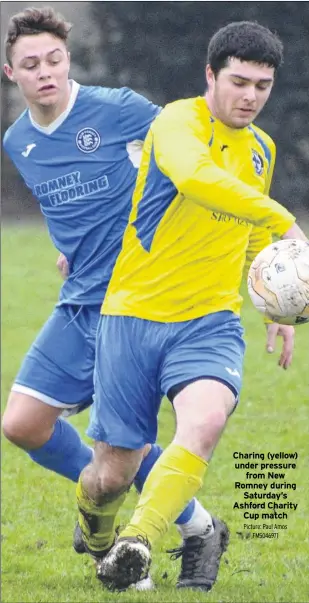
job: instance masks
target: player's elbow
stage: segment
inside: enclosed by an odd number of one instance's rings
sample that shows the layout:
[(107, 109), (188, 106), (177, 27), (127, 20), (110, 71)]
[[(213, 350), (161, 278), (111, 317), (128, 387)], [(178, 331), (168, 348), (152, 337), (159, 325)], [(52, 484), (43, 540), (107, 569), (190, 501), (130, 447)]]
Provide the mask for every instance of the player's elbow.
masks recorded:
[(209, 189), (213, 182), (207, 173), (207, 178), (200, 168), (200, 166), (193, 165), (189, 163), (180, 170), (174, 180), (176, 186), (178, 190), (184, 197), (203, 202)]
[(194, 196), (195, 188), (195, 184), (190, 174), (182, 173), (184, 174), (180, 175), (176, 180), (175, 178), (175, 184), (180, 194), (187, 198), (191, 198)]

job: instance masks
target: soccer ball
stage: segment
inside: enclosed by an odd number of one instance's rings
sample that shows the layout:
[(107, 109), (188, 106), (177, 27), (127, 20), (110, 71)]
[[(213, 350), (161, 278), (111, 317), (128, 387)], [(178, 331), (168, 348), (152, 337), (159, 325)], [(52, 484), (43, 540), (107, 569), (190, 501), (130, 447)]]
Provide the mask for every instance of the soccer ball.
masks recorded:
[(285, 239), (272, 244), (263, 249), (256, 257), (252, 263), (248, 275), (248, 289), (250, 297), (256, 309), (274, 322), (293, 325), (309, 322), (309, 244), (303, 241), (291, 239)]

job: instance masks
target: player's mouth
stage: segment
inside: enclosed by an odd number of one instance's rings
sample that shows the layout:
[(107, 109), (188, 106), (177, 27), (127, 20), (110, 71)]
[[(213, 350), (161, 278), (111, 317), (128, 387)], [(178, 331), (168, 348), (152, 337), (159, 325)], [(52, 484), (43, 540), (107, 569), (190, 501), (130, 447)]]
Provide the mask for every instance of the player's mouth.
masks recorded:
[(251, 108), (238, 108), (238, 111), (244, 115), (251, 115), (255, 113), (255, 110)]
[(38, 89), (40, 90), (38, 90), (41, 94), (42, 92), (45, 93), (45, 92), (47, 93), (51, 91), (55, 91), (56, 89), (56, 87), (54, 85), (50, 84), (46, 85), (45, 85)]

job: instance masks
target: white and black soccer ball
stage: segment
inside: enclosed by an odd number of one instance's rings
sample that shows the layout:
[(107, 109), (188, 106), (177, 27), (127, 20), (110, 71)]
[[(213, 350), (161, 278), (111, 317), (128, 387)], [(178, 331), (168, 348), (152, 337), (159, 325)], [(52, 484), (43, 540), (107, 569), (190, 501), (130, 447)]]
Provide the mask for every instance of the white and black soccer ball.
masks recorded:
[(248, 291), (255, 308), (273, 321), (282, 324), (296, 325), (309, 322), (309, 244), (303, 241), (291, 239), (285, 239), (272, 244), (263, 249), (256, 257), (252, 263), (248, 275)]

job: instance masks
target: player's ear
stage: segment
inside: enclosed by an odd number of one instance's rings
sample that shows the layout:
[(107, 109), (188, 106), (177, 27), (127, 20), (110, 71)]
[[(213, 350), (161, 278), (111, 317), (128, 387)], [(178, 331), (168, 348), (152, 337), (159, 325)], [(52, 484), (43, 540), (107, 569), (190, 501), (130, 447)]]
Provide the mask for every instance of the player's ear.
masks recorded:
[(13, 74), (13, 70), (10, 66), (9, 64), (5, 63), (3, 69), (3, 70), (5, 74), (8, 78), (10, 81), (14, 82), (16, 81), (14, 76)]
[(214, 83), (215, 77), (214, 73), (211, 68), (210, 64), (208, 64), (207, 63), (205, 72), (206, 74), (206, 79), (208, 86)]

